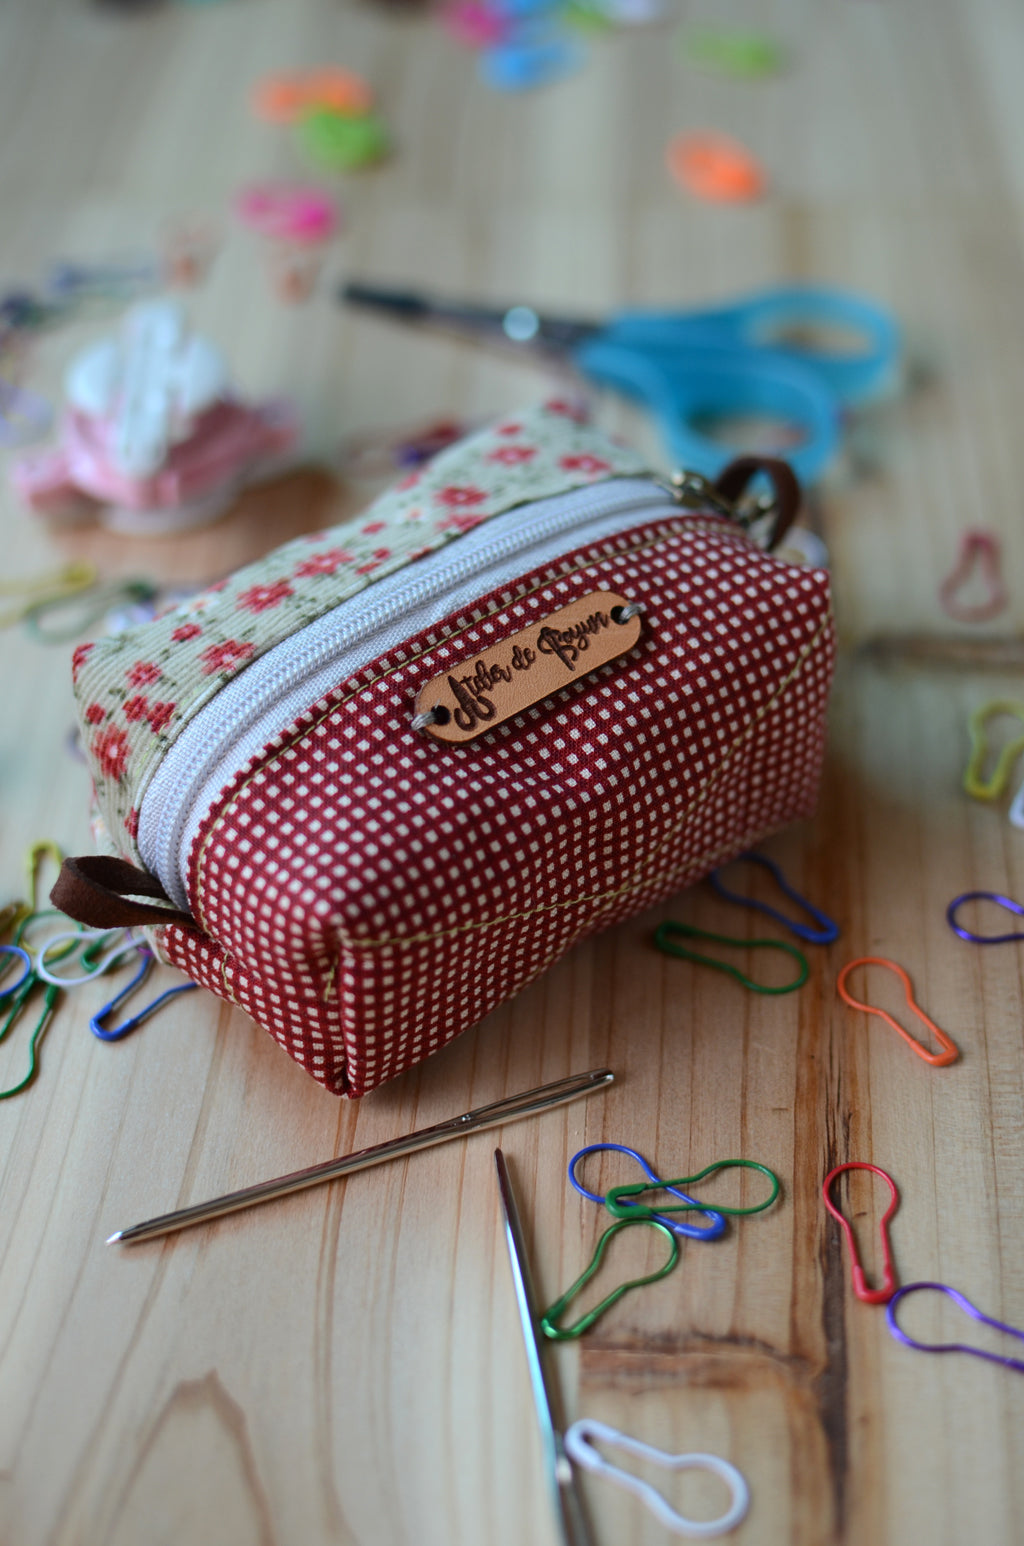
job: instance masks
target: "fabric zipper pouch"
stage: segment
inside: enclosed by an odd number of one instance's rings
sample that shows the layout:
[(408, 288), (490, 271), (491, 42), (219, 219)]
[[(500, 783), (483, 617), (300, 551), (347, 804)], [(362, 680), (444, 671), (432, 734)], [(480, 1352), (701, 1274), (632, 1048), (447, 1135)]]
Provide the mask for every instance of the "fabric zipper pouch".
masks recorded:
[(441, 453), (350, 522), (288, 544), (160, 618), (76, 649), (73, 672), (83, 740), (92, 770), (102, 854), (66, 861), (52, 900), (83, 923), (148, 925), (162, 957), (254, 1018), (329, 1091), (356, 1097), (431, 1054), (529, 983), (581, 938), (647, 908), (815, 806), (834, 647), (827, 572), (789, 564), (761, 549), (734, 512), (754, 472), (768, 468), (777, 514), (790, 517), (798, 494), (787, 468), (750, 460), (732, 465), (714, 486), (683, 477), (666, 487), (632, 451), (607, 440), (561, 403), (508, 418)]

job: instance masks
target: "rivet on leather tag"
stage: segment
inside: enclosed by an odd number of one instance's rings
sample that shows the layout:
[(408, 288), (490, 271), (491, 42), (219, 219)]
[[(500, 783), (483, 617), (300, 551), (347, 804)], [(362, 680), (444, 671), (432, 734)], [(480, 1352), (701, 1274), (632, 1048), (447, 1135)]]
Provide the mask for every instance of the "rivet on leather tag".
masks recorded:
[(455, 745), (467, 743), (606, 663), (628, 652), (639, 639), (642, 623), (635, 604), (613, 592), (595, 590), (432, 679), (420, 692), (416, 701), (417, 726), (437, 741)]

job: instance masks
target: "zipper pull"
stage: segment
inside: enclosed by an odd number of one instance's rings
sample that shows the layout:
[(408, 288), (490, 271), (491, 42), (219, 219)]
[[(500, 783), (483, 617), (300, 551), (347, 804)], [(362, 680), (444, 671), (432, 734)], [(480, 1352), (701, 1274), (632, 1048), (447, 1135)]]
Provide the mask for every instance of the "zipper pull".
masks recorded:
[[(87, 855), (76, 858), (65, 858), (56, 882), (50, 893), (50, 900), (57, 909), (76, 921), (99, 929), (171, 924), (194, 929), (195, 923), (191, 915), (175, 908), (156, 877), (117, 857), (106, 855)], [(143, 902), (138, 898), (153, 898)]]
[[(801, 503), (800, 485), (789, 464), (777, 458), (746, 456), (730, 462), (713, 482), (700, 473), (684, 469), (675, 470), (667, 483), (658, 482), (682, 508), (697, 510), (709, 509), (748, 530), (771, 518), (764, 545), (769, 552), (778, 544), (795, 519)], [(747, 488), (759, 474), (765, 476), (771, 485), (771, 492), (746, 495)]]
[(676, 469), (671, 474), (668, 481), (656, 480), (659, 486), (669, 493), (675, 503), (686, 509), (700, 510), (709, 508), (731, 520), (737, 519), (734, 506), (720, 495), (711, 481), (701, 474), (685, 469)]

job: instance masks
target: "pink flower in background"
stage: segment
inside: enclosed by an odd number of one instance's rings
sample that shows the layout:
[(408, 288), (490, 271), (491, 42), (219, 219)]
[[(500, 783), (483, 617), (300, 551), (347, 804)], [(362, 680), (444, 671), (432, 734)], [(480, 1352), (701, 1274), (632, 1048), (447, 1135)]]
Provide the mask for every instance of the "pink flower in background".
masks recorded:
[(255, 652), (255, 645), (228, 640), (221, 644), (208, 647), (200, 656), (203, 674), (209, 675), (218, 672), (225, 672), (250, 659)]
[(419, 482), (422, 475), (420, 470), (414, 470), (409, 473), (397, 483), (396, 488), (400, 491), (405, 491), (415, 486)]
[(612, 470), (610, 464), (601, 458), (587, 453), (563, 456), (559, 462), (559, 466), (566, 471), (578, 471), (588, 475), (594, 475)]
[(202, 629), (197, 623), (187, 623), (181, 625), (173, 631), (171, 637), (174, 642), (185, 642), (201, 635)]
[(115, 726), (110, 726), (98, 734), (92, 744), (92, 752), (104, 775), (111, 778), (121, 779), (127, 765), (129, 752), (129, 744), (126, 732)]
[(125, 718), (131, 723), (146, 718), (149, 711), (149, 704), (145, 696), (137, 695), (125, 701), (123, 708)]
[(354, 555), (343, 549), (330, 549), (312, 556), (299, 564), (294, 573), (296, 578), (314, 577), (320, 575), (333, 575), (342, 563), (350, 561)]
[(273, 583), (256, 585), (239, 595), (237, 599), (238, 606), (256, 613), (276, 607), (288, 598), (294, 595), (294, 591), (287, 581), (282, 579)]
[(85, 716), (86, 722), (92, 725), (101, 724), (106, 717), (106, 712), (98, 702), (92, 702), (85, 711)]
[(487, 496), (485, 492), (472, 486), (458, 486), (452, 485), (439, 490), (435, 496), (438, 502), (450, 508), (458, 508), (476, 505), (486, 500)]
[(147, 717), (150, 727), (154, 733), (159, 733), (166, 725), (173, 716), (176, 705), (170, 702), (157, 702), (149, 709)]
[(136, 808), (132, 808), (126, 817), (124, 823), (125, 828), (129, 836), (133, 839), (137, 837), (139, 825), (139, 813)]
[(127, 672), (127, 679), (130, 685), (137, 688), (148, 685), (158, 680), (162, 674), (161, 668), (153, 663), (139, 661)]
[(367, 535), (374, 534), (386, 528), (386, 523), (381, 520), (376, 520), (365, 525), (361, 529), (362, 533)]
[(514, 465), (531, 460), (537, 454), (535, 448), (524, 446), (502, 446), (488, 454), (487, 460), (505, 465)]
[(494, 432), (499, 435), (508, 436), (519, 434), (521, 431), (521, 424), (514, 422), (508, 422), (497, 427)]

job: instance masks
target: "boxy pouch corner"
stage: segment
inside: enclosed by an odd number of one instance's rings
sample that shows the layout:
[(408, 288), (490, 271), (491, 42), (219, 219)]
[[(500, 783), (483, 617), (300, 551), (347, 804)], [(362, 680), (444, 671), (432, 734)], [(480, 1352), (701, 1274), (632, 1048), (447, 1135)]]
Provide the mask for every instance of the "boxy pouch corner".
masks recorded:
[(436, 456), (350, 522), (287, 544), (160, 618), (76, 649), (73, 667), (80, 724), (110, 853), (67, 860), (52, 900), (81, 922), (153, 926), (162, 957), (260, 1023), (313, 1077), (334, 1093), (358, 1096), (431, 1054), (543, 972), (580, 938), (651, 906), (785, 823), (814, 810), (835, 647), (826, 571), (792, 565), (762, 550), (727, 510), (762, 464), (791, 516), (796, 486), (776, 464), (736, 463), (700, 498), (666, 486), (634, 455), (555, 402), (507, 418)]

